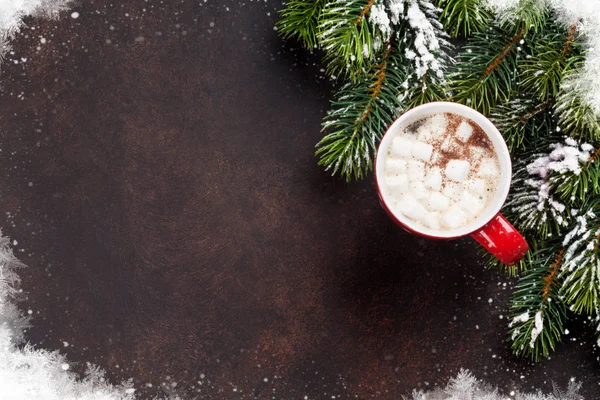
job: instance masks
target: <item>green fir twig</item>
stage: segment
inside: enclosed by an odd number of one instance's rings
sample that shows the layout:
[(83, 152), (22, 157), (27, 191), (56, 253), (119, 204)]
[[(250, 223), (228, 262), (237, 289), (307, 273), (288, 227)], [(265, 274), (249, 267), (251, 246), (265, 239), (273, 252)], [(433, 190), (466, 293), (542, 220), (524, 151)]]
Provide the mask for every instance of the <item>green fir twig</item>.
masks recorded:
[(305, 48), (312, 50), (318, 46), (318, 27), (321, 14), (327, 0), (290, 0), (285, 7), (279, 12), (281, 19), (277, 22), (276, 26), (280, 35), (285, 38), (294, 38), (302, 42)]
[(400, 103), (397, 89), (405, 79), (406, 75), (401, 66), (403, 58), (396, 47), (388, 44), (378, 63), (373, 65), (369, 70), (367, 78), (357, 83), (347, 83), (336, 93), (335, 98), (332, 102), (332, 110), (328, 112), (322, 128), (329, 133), (317, 144), (317, 150), (316, 154), (319, 158), (319, 163), (334, 174), (338, 173), (347, 180), (363, 178), (367, 172), (371, 170), (378, 143), (383, 133), (399, 114)]
[(452, 37), (468, 37), (473, 33), (482, 32), (486, 29), (491, 19), (491, 16), (482, 0), (438, 0), (437, 4), (442, 10), (440, 16), (440, 20), (443, 24), (446, 31)]
[(515, 288), (511, 297), (510, 312), (509, 335), (514, 353), (537, 361), (542, 357), (548, 357), (564, 333), (564, 325), (567, 319), (566, 308), (559, 295), (560, 286), (559, 273), (564, 250), (560, 250), (556, 253), (541, 252), (535, 255), (535, 260), (533, 264), (521, 277)]

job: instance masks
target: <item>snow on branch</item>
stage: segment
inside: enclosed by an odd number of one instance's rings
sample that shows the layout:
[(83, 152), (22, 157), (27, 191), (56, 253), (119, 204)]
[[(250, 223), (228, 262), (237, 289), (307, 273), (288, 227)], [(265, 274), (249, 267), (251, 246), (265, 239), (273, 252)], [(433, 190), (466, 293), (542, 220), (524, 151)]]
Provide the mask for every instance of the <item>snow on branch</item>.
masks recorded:
[[(403, 50), (405, 57), (413, 64), (411, 69), (417, 80), (421, 80), (427, 73), (441, 79), (444, 73), (445, 61), (448, 57), (445, 50), (451, 46), (447, 39), (448, 37), (438, 19), (439, 9), (433, 5), (430, 0), (376, 0), (370, 9), (368, 20), (382, 35), (382, 40), (387, 43), (392, 37), (392, 33), (396, 32), (395, 38), (396, 46), (400, 46)], [(383, 44), (377, 40), (373, 42), (374, 51), (378, 51)]]
[[(557, 20), (567, 29), (575, 24), (576, 30), (584, 39), (583, 43), (586, 50), (586, 61), (582, 72), (576, 78), (565, 81), (562, 88), (565, 92), (574, 91), (578, 92), (584, 102), (590, 105), (600, 117), (600, 8), (597, 1), (585, 0), (538, 0), (539, 4), (549, 6)], [(514, 10), (524, 0), (486, 0), (487, 6), (502, 19), (509, 20)]]
[(514, 182), (517, 189), (507, 204), (519, 217), (524, 228), (534, 230), (553, 219), (559, 226), (565, 226), (570, 218), (566, 205), (557, 199), (552, 192), (552, 177), (561, 174), (579, 175), (584, 164), (589, 161), (594, 148), (589, 143), (580, 144), (572, 138), (566, 138), (564, 143), (550, 144), (550, 153), (537, 155), (532, 161), (519, 167)]

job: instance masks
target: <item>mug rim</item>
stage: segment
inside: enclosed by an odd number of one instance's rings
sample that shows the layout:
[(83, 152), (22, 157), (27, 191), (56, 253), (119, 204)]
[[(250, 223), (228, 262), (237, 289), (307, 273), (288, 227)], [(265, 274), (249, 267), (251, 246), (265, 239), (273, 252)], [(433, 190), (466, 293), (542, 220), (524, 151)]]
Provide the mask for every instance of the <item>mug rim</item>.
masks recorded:
[[(512, 163), (506, 142), (494, 124), (485, 116), (472, 108), (462, 104), (451, 102), (429, 102), (408, 110), (401, 115), (388, 127), (379, 144), (374, 165), (375, 181), (381, 205), (389, 216), (400, 226), (412, 233), (429, 238), (442, 239), (451, 239), (465, 236), (478, 231), (491, 221), (500, 211), (507, 198), (512, 177)], [(390, 197), (382, 190), (385, 185), (379, 182), (384, 179), (377, 174), (384, 169), (382, 164), (385, 157), (380, 153), (388, 148), (391, 137), (390, 133), (428, 116), (442, 112), (454, 113), (470, 119), (481, 127), (492, 142), (495, 152), (498, 157), (501, 171), (501, 179), (492, 201), (487, 206), (480, 216), (471, 223), (456, 229), (442, 231), (425, 228), (418, 225), (402, 215), (399, 211), (395, 212)]]

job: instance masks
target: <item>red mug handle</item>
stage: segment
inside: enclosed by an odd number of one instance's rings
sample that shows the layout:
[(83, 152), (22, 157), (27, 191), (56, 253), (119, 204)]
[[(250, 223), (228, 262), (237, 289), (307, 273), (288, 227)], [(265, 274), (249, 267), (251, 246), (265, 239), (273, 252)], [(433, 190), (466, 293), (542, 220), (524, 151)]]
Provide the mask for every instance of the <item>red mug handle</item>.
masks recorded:
[(502, 262), (507, 265), (513, 265), (523, 258), (530, 247), (522, 236), (499, 212), (493, 219), (477, 231), (471, 233), (471, 236), (485, 248)]

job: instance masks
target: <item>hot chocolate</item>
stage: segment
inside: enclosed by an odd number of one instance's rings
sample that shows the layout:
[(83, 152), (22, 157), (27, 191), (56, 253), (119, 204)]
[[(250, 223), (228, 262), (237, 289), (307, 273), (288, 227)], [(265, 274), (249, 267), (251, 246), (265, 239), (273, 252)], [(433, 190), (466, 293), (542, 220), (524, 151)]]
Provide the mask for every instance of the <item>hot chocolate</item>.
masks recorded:
[(469, 118), (450, 113), (439, 113), (431, 115), (395, 132), (389, 148), (384, 153), (384, 185), (383, 190), (387, 192), (398, 210), (406, 217), (426, 228), (441, 231), (458, 229), (474, 221), (489, 204), (500, 181), (500, 163), (492, 143), (482, 128)]

